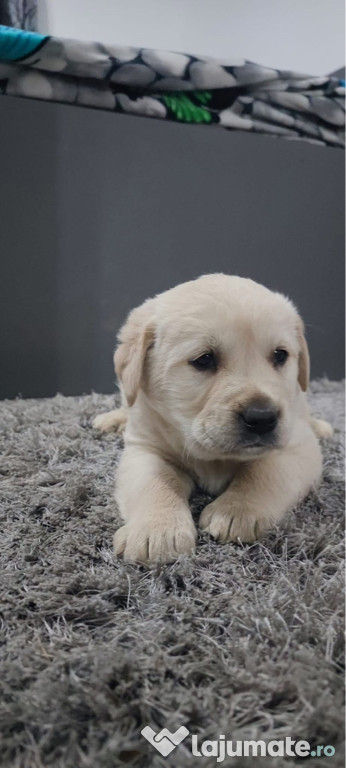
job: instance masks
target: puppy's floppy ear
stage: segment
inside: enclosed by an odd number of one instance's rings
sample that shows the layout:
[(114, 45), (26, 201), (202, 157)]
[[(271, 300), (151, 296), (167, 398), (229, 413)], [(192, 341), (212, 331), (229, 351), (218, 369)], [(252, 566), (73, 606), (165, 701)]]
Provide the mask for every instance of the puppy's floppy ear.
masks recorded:
[(118, 337), (119, 345), (114, 354), (114, 364), (116, 374), (123, 386), (124, 392), (129, 406), (133, 405), (136, 399), (142, 378), (145, 358), (148, 348), (152, 344), (154, 337), (153, 308), (154, 300), (148, 300), (142, 305), (131, 312), (119, 333)]
[(310, 358), (307, 343), (305, 337), (303, 320), (299, 317), (298, 330), (298, 334), (300, 346), (299, 356), (298, 363), (298, 381), (304, 393), (307, 389), (309, 384), (310, 376)]

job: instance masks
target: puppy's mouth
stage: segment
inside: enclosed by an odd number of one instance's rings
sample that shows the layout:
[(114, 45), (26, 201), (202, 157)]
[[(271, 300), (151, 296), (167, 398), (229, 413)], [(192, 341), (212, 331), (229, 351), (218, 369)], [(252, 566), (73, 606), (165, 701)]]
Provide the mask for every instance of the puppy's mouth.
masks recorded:
[(254, 434), (245, 435), (241, 434), (239, 437), (239, 440), (236, 447), (245, 450), (250, 450), (253, 448), (271, 448), (278, 447), (279, 441), (279, 431), (277, 429), (269, 434), (262, 435)]
[(228, 434), (215, 434), (213, 435), (209, 432), (201, 433), (194, 438), (195, 447), (193, 451), (196, 455), (196, 458), (212, 459), (217, 459), (221, 460), (225, 459), (246, 460), (251, 458), (255, 458), (273, 450), (282, 448), (285, 443), (285, 430), (281, 429), (278, 423), (274, 429), (264, 434), (260, 434), (242, 429), (237, 429), (232, 435)]
[(226, 440), (220, 442), (215, 439), (215, 442), (208, 437), (207, 439), (199, 439), (194, 441), (194, 447), (192, 451), (196, 458), (207, 460), (214, 459), (223, 460), (232, 459), (240, 461), (258, 457), (270, 451), (281, 447), (281, 439), (272, 435), (267, 437), (254, 436), (251, 438), (244, 439), (243, 437), (231, 442)]
[(242, 454), (245, 456), (256, 456), (280, 447), (280, 441), (278, 433), (265, 436), (254, 435), (251, 437), (242, 437), (236, 445), (233, 452), (237, 454)]
[(246, 437), (242, 435), (239, 438), (233, 445), (226, 449), (226, 453), (240, 459), (245, 458), (256, 457), (275, 449), (277, 449), (281, 446), (281, 442), (278, 430), (275, 434), (268, 435), (264, 436), (256, 435)]

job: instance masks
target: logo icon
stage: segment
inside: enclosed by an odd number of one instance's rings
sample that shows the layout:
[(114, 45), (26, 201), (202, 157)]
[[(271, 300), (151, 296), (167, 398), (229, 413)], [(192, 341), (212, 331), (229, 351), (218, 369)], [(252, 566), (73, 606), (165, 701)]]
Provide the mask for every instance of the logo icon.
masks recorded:
[(147, 726), (142, 729), (141, 733), (149, 742), (153, 746), (165, 757), (167, 756), (188, 736), (189, 732), (186, 727), (182, 726), (174, 733), (172, 733), (166, 728), (162, 729), (157, 735), (155, 732), (150, 726)]

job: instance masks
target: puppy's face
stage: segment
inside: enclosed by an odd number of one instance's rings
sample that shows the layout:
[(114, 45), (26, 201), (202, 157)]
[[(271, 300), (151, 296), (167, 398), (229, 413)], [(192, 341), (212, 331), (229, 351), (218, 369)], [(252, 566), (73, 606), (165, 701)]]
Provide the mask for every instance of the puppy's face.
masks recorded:
[(284, 298), (249, 280), (221, 275), (209, 275), (166, 292), (136, 311), (147, 308), (148, 322), (143, 325), (151, 330), (142, 353), (144, 362), (141, 384), (153, 408), (179, 432), (185, 452), (192, 457), (203, 460), (233, 458), (245, 460), (286, 445), (294, 422), (299, 383), (306, 389), (308, 374), (307, 350), (302, 335), (302, 324), (293, 306)]

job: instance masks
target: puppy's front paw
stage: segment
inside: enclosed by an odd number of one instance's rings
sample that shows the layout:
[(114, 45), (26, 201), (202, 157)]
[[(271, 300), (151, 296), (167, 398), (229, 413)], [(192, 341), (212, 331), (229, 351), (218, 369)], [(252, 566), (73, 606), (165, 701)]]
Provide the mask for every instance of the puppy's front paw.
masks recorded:
[(311, 425), (317, 437), (321, 439), (330, 439), (333, 435), (334, 431), (332, 426), (326, 421), (321, 419), (311, 418)]
[(105, 433), (116, 432), (114, 433), (123, 434), (127, 421), (127, 414), (125, 408), (120, 408), (108, 412), (102, 413), (95, 417), (92, 424), (93, 428)]
[(264, 520), (247, 510), (245, 505), (243, 506), (239, 503), (226, 503), (217, 498), (216, 500), (206, 506), (202, 513), (200, 520), (200, 526), (202, 530), (208, 533), (214, 538), (222, 543), (236, 541), (244, 543), (252, 543), (263, 533), (266, 527)]
[(166, 562), (173, 562), (181, 553), (190, 555), (194, 552), (196, 540), (196, 531), (192, 522), (184, 520), (182, 521), (171, 521), (165, 526), (160, 526), (148, 523), (131, 521), (120, 528), (114, 536), (114, 546), (115, 554), (127, 561), (135, 561), (147, 563), (159, 560)]

